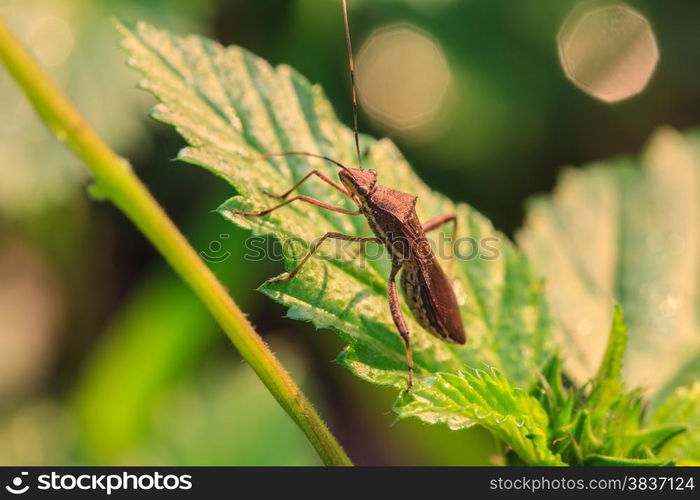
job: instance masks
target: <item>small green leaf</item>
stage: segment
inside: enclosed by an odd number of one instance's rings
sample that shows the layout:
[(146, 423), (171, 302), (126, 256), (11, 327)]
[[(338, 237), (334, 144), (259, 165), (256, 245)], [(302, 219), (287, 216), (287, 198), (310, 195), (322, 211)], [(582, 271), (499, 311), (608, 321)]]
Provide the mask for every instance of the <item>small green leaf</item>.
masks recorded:
[(579, 413), (577, 418), (571, 427), (571, 431), (570, 432), (573, 438), (577, 443), (581, 450), (599, 450), (602, 448), (602, 444), (596, 436), (591, 424), (590, 414), (585, 409)]
[(631, 448), (630, 455), (635, 456), (642, 454), (643, 450), (647, 449), (656, 454), (672, 439), (686, 431), (686, 427), (674, 425), (664, 427), (648, 429), (626, 436), (627, 446)]
[(394, 408), (400, 418), (415, 417), (429, 423), (444, 423), (453, 429), (461, 429), (477, 424), (483, 426), (510, 446), (524, 463), (531, 465), (564, 465), (559, 456), (552, 453), (547, 446), (548, 434), (548, 418), (546, 413), (535, 399), (522, 390), (513, 386), (498, 370), (493, 369), (489, 372), (479, 370), (456, 374), (440, 373), (420, 378), (410, 395), (403, 394)]
[(541, 380), (539, 386), (543, 394), (553, 399), (552, 406), (562, 406), (569, 397), (568, 391), (564, 387), (562, 380), (561, 361), (559, 355), (554, 355), (544, 368), (542, 374), (545, 380)]
[(680, 387), (665, 401), (656, 409), (652, 419), (652, 424), (662, 426), (675, 426), (687, 428), (685, 432), (670, 440), (661, 450), (660, 455), (664, 457), (673, 458), (680, 461), (700, 463), (700, 382), (696, 382), (692, 387)]
[(592, 381), (591, 390), (587, 403), (588, 407), (594, 409), (600, 405), (605, 405), (613, 398), (624, 390), (622, 379), (622, 366), (627, 340), (627, 328), (624, 322), (624, 316), (621, 307), (616, 304), (614, 308), (612, 327), (608, 339), (608, 344), (603, 359), (596, 376)]

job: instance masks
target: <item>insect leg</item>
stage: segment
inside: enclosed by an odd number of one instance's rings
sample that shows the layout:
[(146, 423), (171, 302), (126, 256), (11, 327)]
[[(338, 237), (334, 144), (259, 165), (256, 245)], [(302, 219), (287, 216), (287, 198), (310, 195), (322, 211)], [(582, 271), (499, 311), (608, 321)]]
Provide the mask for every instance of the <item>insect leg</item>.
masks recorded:
[(318, 170), (312, 170), (283, 194), (279, 195), (275, 195), (265, 191), (262, 192), (273, 199), (284, 199), (296, 189), (309, 179), (310, 177), (315, 175), (341, 193), (346, 196), (352, 198), (350, 194), (347, 190)]
[(388, 283), (388, 297), (391, 314), (396, 327), (405, 344), (409, 378), (406, 392), (410, 392), (413, 385), (413, 362), (409, 336), (409, 331), (402, 311), (400, 306), (395, 279), (398, 272), (401, 268), (401, 264), (393, 263)]
[(457, 225), (457, 218), (455, 214), (445, 214), (440, 216), (435, 217), (429, 220), (423, 225), (423, 229), (426, 233), (448, 223), (453, 223), (455, 229)]
[(295, 201), (300, 201), (314, 205), (324, 209), (348, 215), (360, 215), (362, 211), (358, 210), (354, 211), (339, 207), (336, 207), (307, 196), (299, 195), (301, 196), (295, 196), (275, 206), (259, 212), (247, 212), (235, 210), (230, 212), (233, 213), (231, 214), (252, 217), (260, 217), (268, 214)]
[(328, 239), (334, 239), (364, 243), (367, 242), (380, 242), (380, 240), (374, 237), (357, 237), (335, 232), (328, 232), (316, 241), (308, 253), (297, 266), (296, 268), (287, 275), (270, 281), (270, 283), (276, 283), (286, 281), (293, 278), (306, 263), (309, 259), (318, 249), (323, 242)]
[(449, 274), (452, 275), (454, 264), (454, 260), (456, 256), (457, 234), (458, 225), (457, 222), (457, 216), (454, 214), (443, 214), (445, 215), (438, 216), (429, 220), (422, 226), (425, 233), (437, 229), (442, 226), (449, 223), (453, 224), (451, 249), (451, 256), (449, 266)]
[[(361, 241), (358, 250), (353, 254), (352, 258), (354, 259), (358, 257), (364, 257), (365, 249), (365, 245), (366, 241)], [(367, 236), (369, 228), (368, 224), (365, 222), (363, 226), (362, 235), (363, 239)]]

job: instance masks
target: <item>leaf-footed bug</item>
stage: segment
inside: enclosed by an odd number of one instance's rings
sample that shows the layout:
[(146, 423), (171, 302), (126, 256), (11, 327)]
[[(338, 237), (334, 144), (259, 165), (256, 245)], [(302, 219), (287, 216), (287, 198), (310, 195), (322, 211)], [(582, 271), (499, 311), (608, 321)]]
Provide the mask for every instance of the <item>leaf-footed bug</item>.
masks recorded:
[[(418, 197), (377, 184), (377, 171), (363, 169), (358, 129), (358, 118), (354, 60), (348, 18), (346, 0), (341, 0), (351, 80), (354, 127), (354, 138), (359, 168), (350, 168), (326, 156), (304, 152), (267, 153), (263, 158), (279, 156), (301, 156), (322, 159), (339, 167), (339, 184), (318, 170), (312, 170), (282, 195), (265, 194), (283, 202), (260, 212), (233, 211), (234, 216), (261, 217), (298, 200), (328, 210), (349, 215), (364, 215), (375, 237), (360, 237), (334, 232), (327, 233), (315, 242), (307, 254), (291, 272), (270, 282), (282, 282), (293, 278), (326, 239), (336, 239), (361, 243), (374, 242), (385, 245), (391, 257), (392, 266), (388, 280), (388, 300), (393, 321), (405, 344), (408, 369), (407, 393), (413, 386), (413, 363), (408, 328), (400, 305), (396, 287), (396, 275), (402, 270), (400, 281), (404, 297), (417, 322), (430, 333), (440, 339), (457, 344), (465, 344), (466, 336), (458, 303), (451, 283), (439, 264), (426, 237), (426, 233), (449, 223), (453, 223), (453, 260), (457, 219), (454, 213), (436, 217), (422, 225), (415, 209)], [(288, 196), (313, 176), (317, 177), (353, 201), (359, 209), (353, 210), (333, 206), (316, 199), (301, 195)]]

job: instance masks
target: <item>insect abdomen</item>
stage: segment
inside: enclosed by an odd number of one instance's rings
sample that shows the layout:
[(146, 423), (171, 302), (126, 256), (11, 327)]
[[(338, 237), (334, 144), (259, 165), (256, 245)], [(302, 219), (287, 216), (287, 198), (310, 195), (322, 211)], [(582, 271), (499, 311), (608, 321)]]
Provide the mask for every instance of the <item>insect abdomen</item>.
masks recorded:
[(416, 320), (426, 331), (443, 340), (463, 345), (466, 341), (466, 336), (462, 322), (459, 307), (450, 282), (434, 258), (428, 262), (424, 262), (421, 267), (410, 261), (404, 262), (400, 283), (404, 297)]

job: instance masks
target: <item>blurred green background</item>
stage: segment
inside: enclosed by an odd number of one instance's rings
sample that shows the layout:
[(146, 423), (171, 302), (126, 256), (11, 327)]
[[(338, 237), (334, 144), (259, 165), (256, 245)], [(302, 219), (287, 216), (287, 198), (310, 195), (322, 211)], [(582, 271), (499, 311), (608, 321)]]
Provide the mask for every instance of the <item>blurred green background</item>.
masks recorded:
[[(157, 464), (318, 465), (314, 451), (243, 362), (202, 307), (133, 226), (112, 206), (90, 200), (84, 188), (88, 180), (80, 163), (61, 148), (39, 122), (4, 70), (0, 70), (0, 159), (0, 414), (0, 464)], [(344, 123), (351, 123), (350, 90), (339, 0), (154, 0), (0, 0), (0, 13), (117, 152), (131, 159), (139, 174), (197, 250), (210, 255), (210, 265), (317, 406), (356, 464), (488, 464), (497, 450), (491, 437), (478, 430), (455, 432), (410, 421), (395, 422), (389, 410), (394, 394), (361, 382), (332, 362), (342, 344), (334, 336), (285, 319), (283, 309), (253, 290), (266, 278), (279, 272), (281, 262), (243, 262), (245, 234), (211, 211), (232, 194), (226, 185), (203, 170), (172, 161), (183, 142), (172, 130), (146, 117), (152, 98), (136, 88), (137, 76), (126, 67), (110, 18), (142, 19), (181, 34), (195, 32), (247, 48), (276, 64), (287, 63), (323, 87)], [(368, 90), (360, 120), (362, 132), (394, 139), (420, 175), (436, 189), (483, 212), (500, 229), (511, 235), (521, 225), (525, 198), (552, 189), (561, 166), (639, 151), (653, 129), (664, 123), (681, 129), (697, 124), (700, 113), (700, 72), (693, 70), (699, 39), (700, 4), (691, 0), (628, 2), (651, 23), (661, 57), (652, 79), (639, 95), (612, 105), (592, 98), (567, 80), (558, 55), (557, 32), (578, 1), (350, 0), (350, 17), (357, 54), (372, 46), (368, 40), (400, 23), (432, 43), (447, 66), (449, 82), (419, 126), (408, 129), (372, 112)], [(437, 70), (409, 73), (428, 80)]]

